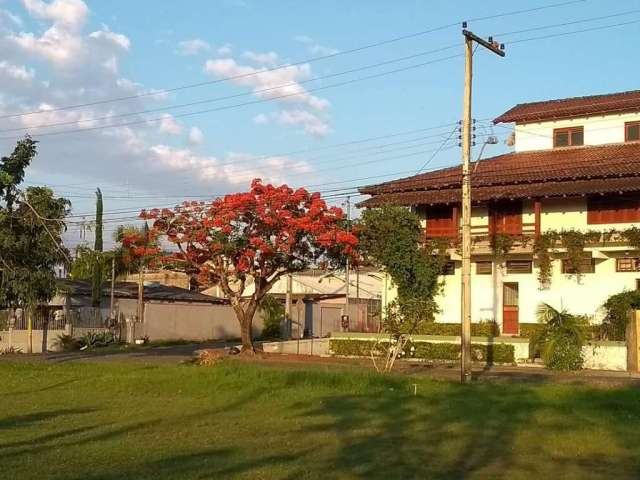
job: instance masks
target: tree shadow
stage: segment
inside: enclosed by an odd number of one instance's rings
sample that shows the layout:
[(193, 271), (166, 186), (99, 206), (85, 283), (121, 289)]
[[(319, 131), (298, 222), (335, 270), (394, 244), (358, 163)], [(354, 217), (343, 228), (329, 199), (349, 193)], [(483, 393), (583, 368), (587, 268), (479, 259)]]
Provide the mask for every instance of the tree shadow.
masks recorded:
[(0, 418), (0, 431), (4, 429), (11, 429), (27, 427), (34, 423), (51, 420), (63, 416), (91, 413), (95, 411), (95, 409), (89, 408), (77, 408), (73, 409), (64, 409), (45, 411), (22, 415), (12, 416), (4, 418)]
[[(373, 394), (328, 396), (311, 406), (302, 404), (296, 405), (299, 416), (309, 419), (316, 427), (299, 430), (300, 435), (336, 435), (339, 443), (332, 463), (337, 470), (358, 478), (375, 479), (406, 478), (504, 478), (510, 475), (525, 478), (538, 478), (547, 474), (555, 478), (566, 474), (580, 479), (596, 471), (604, 477), (638, 478), (640, 471), (640, 423), (638, 390), (613, 390), (603, 391), (573, 387), (562, 390), (561, 399), (545, 398), (536, 387), (489, 385), (460, 386), (444, 384), (424, 395), (416, 395), (400, 382)], [(603, 458), (608, 450), (600, 443), (591, 441), (590, 435), (596, 430), (621, 452), (621, 457), (608, 459)], [(585, 448), (588, 443), (594, 457), (576, 455), (576, 449)], [(538, 439), (528, 431), (541, 432)], [(616, 395), (623, 395), (625, 401), (619, 401)], [(629, 425), (629, 416), (634, 418), (633, 424)]]

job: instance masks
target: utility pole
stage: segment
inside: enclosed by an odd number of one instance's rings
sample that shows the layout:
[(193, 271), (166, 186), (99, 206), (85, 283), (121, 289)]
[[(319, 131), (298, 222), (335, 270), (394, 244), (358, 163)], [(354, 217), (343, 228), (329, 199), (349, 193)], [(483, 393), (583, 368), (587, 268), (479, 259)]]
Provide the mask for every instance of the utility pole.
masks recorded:
[(472, 72), (473, 48), (474, 42), (484, 47), (498, 55), (504, 57), (504, 45), (500, 45), (490, 37), (487, 41), (467, 30), (467, 23), (463, 21), (462, 30), (465, 41), (465, 70), (462, 129), (462, 287), (462, 296), (461, 321), (462, 325), (461, 346), (461, 383), (469, 383), (472, 377), (471, 364), (471, 188), (470, 163), (472, 140)]
[[(350, 323), (350, 259), (347, 255), (346, 263), (345, 280), (345, 310), (346, 322), (347, 328), (344, 329), (348, 332)], [(350, 196), (347, 196), (346, 200), (347, 218), (347, 231), (351, 232), (351, 207)]]
[(114, 309), (114, 298), (115, 276), (115, 256), (112, 257), (111, 266), (111, 280), (110, 303), (110, 311), (111, 321), (115, 320)]

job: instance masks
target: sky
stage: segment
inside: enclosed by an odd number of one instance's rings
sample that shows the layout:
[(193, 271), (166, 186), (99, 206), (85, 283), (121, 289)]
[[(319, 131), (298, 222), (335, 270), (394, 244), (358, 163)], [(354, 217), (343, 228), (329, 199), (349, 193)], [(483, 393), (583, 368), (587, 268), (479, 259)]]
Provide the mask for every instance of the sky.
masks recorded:
[[(205, 199), (247, 189), (252, 178), (323, 192), (329, 203), (341, 205), (356, 187), (460, 163), (456, 124), (461, 117), (464, 62), (460, 21), (469, 20), (469, 28), (482, 37), (492, 35), (507, 46), (504, 59), (479, 48), (474, 55), (473, 113), (477, 136), (476, 157), (486, 136), (496, 135), (500, 143), (484, 148), (484, 157), (506, 152), (509, 127), (491, 125), (490, 120), (517, 103), (638, 89), (639, 65), (635, 62), (640, 30), (640, 1), (582, 1), (542, 0), (513, 2), (338, 0), (317, 1), (211, 0), (164, 1), (0, 0), (0, 148), (3, 155), (10, 153), (18, 138), (29, 132), (39, 143), (39, 153), (29, 170), (25, 184), (46, 184), (73, 203), (65, 242), (70, 246), (92, 241), (91, 224), (97, 187), (104, 193), (106, 244), (118, 224), (131, 223), (140, 207), (171, 206), (184, 200)], [(364, 198), (353, 194), (353, 203)], [(518, 10), (527, 12), (498, 16)]]

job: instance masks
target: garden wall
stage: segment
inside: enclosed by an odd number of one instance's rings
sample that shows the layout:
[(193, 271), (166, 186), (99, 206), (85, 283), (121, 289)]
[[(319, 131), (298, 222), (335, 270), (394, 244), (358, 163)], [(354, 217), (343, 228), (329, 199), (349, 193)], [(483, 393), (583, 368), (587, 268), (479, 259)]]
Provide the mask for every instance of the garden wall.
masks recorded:
[[(504, 363), (527, 364), (529, 357), (529, 342), (527, 338), (504, 337), (471, 337), (473, 361), (495, 363)], [(627, 371), (627, 348), (625, 342), (599, 341), (590, 343), (583, 347), (584, 368), (589, 369)], [(414, 335), (412, 339), (415, 347), (414, 359), (455, 361), (459, 360), (460, 336), (454, 336)], [(331, 335), (329, 353), (338, 356), (370, 356), (371, 347), (377, 338), (383, 339), (386, 337), (375, 334), (336, 332)]]

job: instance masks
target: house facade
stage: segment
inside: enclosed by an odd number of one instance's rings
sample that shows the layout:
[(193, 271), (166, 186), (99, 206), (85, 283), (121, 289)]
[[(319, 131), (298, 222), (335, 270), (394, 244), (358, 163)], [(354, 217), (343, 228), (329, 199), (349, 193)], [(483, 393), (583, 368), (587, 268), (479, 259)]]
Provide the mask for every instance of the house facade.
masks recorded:
[[(634, 229), (640, 227), (640, 91), (547, 101), (517, 105), (494, 120), (495, 124), (514, 124), (514, 152), (472, 163), (472, 322), (495, 320), (506, 335), (518, 334), (521, 323), (536, 323), (536, 307), (542, 302), (579, 314), (590, 315), (597, 323), (601, 318), (601, 306), (608, 297), (623, 290), (640, 288), (640, 237)], [(426, 239), (448, 239), (448, 261), (443, 271), (443, 291), (438, 300), (441, 310), (437, 321), (459, 322), (461, 306), (461, 265), (459, 251), (461, 183), (461, 168), (457, 166), (362, 188), (361, 193), (372, 195), (362, 205), (369, 208), (391, 203), (410, 207), (422, 218)], [(391, 301), (395, 294), (390, 288), (382, 303)]]

